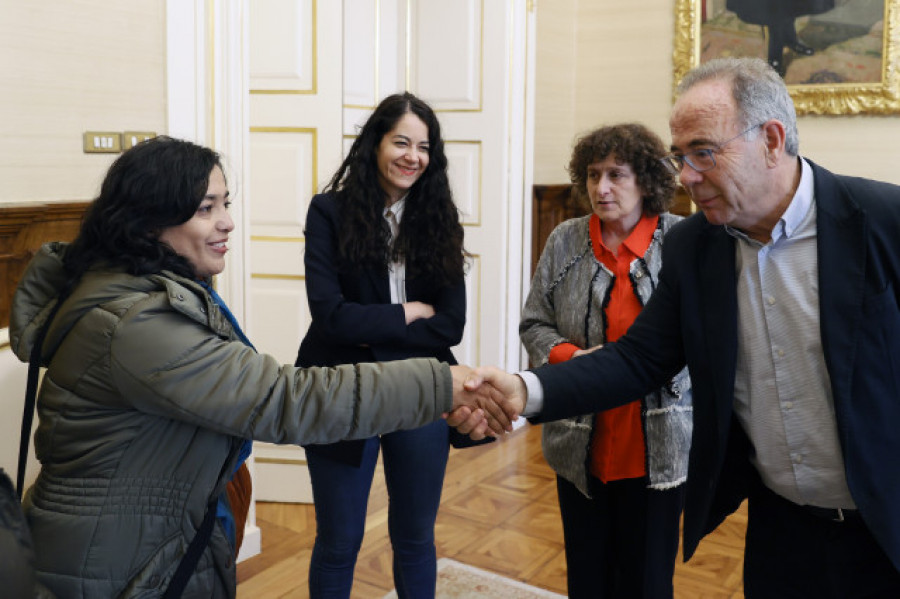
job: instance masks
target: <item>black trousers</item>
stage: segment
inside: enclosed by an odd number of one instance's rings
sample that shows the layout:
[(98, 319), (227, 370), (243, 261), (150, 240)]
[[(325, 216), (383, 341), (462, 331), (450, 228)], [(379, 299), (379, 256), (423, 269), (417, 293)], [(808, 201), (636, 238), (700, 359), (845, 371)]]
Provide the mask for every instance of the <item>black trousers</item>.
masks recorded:
[(845, 522), (838, 522), (816, 515), (774, 493), (757, 480), (751, 485), (744, 569), (744, 592), (747, 599), (900, 599), (900, 576), (857, 512), (847, 516)]
[(784, 16), (774, 20), (768, 24), (769, 37), (768, 48), (768, 59), (771, 64), (774, 61), (782, 62), (783, 58), (783, 47), (795, 45), (799, 41), (796, 30), (795, 17), (791, 16)]
[(557, 476), (557, 488), (563, 524), (567, 567), (568, 594), (571, 599), (670, 599), (673, 595), (673, 577), (679, 537), (679, 521), (684, 499), (684, 485), (668, 490), (649, 490), (645, 478), (616, 481), (605, 484), (591, 477), (591, 499), (587, 498), (569, 481)]

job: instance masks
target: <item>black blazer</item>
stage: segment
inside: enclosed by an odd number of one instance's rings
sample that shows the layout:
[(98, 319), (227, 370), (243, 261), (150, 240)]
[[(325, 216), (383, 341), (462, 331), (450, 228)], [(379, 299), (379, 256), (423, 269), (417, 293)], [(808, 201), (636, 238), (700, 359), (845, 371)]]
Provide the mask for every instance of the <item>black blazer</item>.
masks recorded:
[[(406, 324), (403, 306), (391, 303), (387, 269), (375, 270), (358, 269), (354, 272), (338, 272), (337, 241), (341, 217), (335, 194), (318, 194), (313, 198), (308, 211), (305, 229), (306, 248), (304, 257), (307, 296), (312, 322), (299, 348), (296, 365), (304, 367), (393, 360), (417, 357), (431, 357), (453, 365), (457, 363), (449, 348), (459, 343), (462, 337), (466, 318), (465, 282), (441, 287), (426, 279), (406, 277), (407, 301), (420, 301), (434, 306), (435, 316)], [(352, 464), (360, 464), (363, 441), (348, 441), (327, 445), (307, 446), (307, 451), (316, 451)]]
[[(684, 556), (689, 559), (703, 536), (712, 530), (744, 500), (750, 469), (748, 440), (732, 415), (737, 337), (735, 243), (722, 226), (712, 226), (700, 212), (673, 227), (666, 240), (659, 286), (628, 332), (620, 340), (586, 356), (535, 371), (546, 391), (544, 409), (534, 421), (544, 421), (611, 408), (657, 387), (687, 363), (693, 384), (694, 422), (684, 517)], [(900, 566), (900, 421), (900, 187), (864, 179), (838, 176), (811, 163), (815, 177), (821, 338), (834, 397), (837, 425), (849, 488), (865, 522), (896, 567)]]

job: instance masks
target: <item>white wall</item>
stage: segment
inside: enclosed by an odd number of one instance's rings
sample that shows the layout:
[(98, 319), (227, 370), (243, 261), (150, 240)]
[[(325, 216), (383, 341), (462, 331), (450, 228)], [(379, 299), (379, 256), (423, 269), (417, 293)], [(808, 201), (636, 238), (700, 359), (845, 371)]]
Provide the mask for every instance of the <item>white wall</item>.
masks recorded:
[[(672, 53), (674, 37), (674, 3), (668, 0), (632, 0), (628, 2), (599, 2), (595, 0), (538, 0), (535, 148), (535, 183), (563, 183), (569, 181), (564, 168), (576, 137), (599, 125), (628, 120), (643, 121), (669, 143), (668, 117), (672, 96)], [(900, 115), (885, 116), (801, 116), (798, 121), (802, 154), (836, 172), (873, 178), (900, 184), (900, 143)], [(574, 103), (570, 122), (564, 110)]]
[(559, 183), (569, 181), (565, 171), (572, 145), (572, 138), (575, 127), (576, 73), (578, 69), (577, 58), (576, 16), (578, 0), (541, 0), (537, 3), (536, 28), (536, 70), (534, 163), (534, 184)]
[[(113, 154), (83, 154), (82, 133), (87, 130), (122, 131), (131, 130), (165, 132), (166, 112), (164, 3), (159, 0), (42, 0), (38, 2), (0, 0), (0, 167), (0, 203), (71, 200), (88, 200), (95, 196)], [(19, 362), (4, 343), (6, 330), (0, 336), (0, 466), (15, 477), (27, 367)]]
[(104, 172), (115, 155), (82, 153), (83, 131), (145, 131), (164, 132), (166, 113), (165, 56), (165, 3), (159, 0), (42, 0), (38, 2), (0, 0), (0, 175), (0, 203), (55, 200), (87, 200), (95, 195)]

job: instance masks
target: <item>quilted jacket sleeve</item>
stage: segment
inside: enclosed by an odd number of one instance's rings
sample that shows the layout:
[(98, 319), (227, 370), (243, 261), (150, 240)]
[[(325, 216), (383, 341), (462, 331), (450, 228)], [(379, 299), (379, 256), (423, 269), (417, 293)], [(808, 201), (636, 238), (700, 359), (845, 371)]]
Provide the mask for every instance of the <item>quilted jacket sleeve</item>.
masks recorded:
[(362, 438), (399, 429), (416, 428), (439, 418), (452, 405), (452, 378), (448, 367), (434, 360), (424, 359), (384, 364), (347, 365), (335, 368), (298, 368), (279, 364), (271, 356), (260, 354), (240, 342), (227, 340), (212, 334), (209, 328), (149, 296), (122, 314), (110, 337), (110, 375), (119, 395), (138, 410), (190, 422), (235, 436), (277, 443), (308, 444)]

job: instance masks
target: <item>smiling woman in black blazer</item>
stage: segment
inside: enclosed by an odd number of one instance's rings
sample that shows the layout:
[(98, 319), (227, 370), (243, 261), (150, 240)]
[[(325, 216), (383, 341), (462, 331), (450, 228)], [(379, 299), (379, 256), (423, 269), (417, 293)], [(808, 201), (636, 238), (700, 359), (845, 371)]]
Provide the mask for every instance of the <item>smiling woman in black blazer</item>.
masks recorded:
[[(307, 217), (305, 261), (307, 293), (313, 322), (299, 348), (297, 365), (321, 366), (430, 356), (455, 365), (450, 348), (460, 342), (465, 324), (465, 301), (463, 231), (451, 194), (439, 122), (429, 106), (410, 93), (387, 96), (374, 111), (323, 194), (313, 197)], [(311, 598), (349, 597), (356, 559), (363, 537), (367, 502), (378, 454), (382, 450), (389, 501), (389, 528), (394, 554), (394, 578), (399, 597), (433, 597), (436, 575), (434, 528), (448, 453), (450, 433), (443, 420), (418, 429), (397, 432), (360, 441), (306, 447), (316, 511), (317, 535), (310, 566), (309, 585)]]

